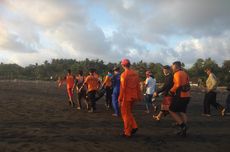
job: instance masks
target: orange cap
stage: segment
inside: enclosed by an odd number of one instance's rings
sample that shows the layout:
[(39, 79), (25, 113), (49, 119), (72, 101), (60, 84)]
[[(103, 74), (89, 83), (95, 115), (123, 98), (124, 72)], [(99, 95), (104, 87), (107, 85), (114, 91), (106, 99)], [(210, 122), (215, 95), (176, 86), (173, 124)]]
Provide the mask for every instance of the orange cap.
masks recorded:
[(130, 64), (130, 61), (127, 59), (122, 59), (121, 64), (122, 65), (126, 66), (126, 65)]

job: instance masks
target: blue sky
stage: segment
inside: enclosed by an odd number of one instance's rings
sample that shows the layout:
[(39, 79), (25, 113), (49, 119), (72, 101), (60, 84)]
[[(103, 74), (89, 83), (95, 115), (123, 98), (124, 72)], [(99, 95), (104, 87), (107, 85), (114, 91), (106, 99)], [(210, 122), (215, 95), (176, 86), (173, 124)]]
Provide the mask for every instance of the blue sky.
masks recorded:
[(107, 62), (117, 62), (126, 57), (133, 61), (159, 62), (163, 64), (170, 64), (176, 60), (181, 60), (189, 67), (195, 62), (197, 58), (206, 58), (210, 57), (216, 60), (220, 65), (225, 60), (230, 59), (230, 21), (229, 17), (230, 11), (230, 1), (226, 0), (175, 0), (171, 1), (167, 0), (145, 0), (141, 1), (137, 0), (117, 0), (115, 1), (101, 0), (22, 0), (18, 1), (14, 0), (2, 0), (0, 3), (0, 62), (9, 63), (16, 63), (23, 66), (36, 63), (42, 63), (46, 60), (50, 60), (54, 58), (67, 58), (82, 59), (86, 58), (97, 59), (101, 59)]

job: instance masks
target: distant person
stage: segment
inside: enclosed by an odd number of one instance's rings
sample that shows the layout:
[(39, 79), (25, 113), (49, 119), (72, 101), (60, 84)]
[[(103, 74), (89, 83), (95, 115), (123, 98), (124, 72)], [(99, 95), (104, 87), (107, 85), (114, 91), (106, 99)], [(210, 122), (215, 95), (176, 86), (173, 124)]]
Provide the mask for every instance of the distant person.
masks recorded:
[(210, 105), (211, 105), (217, 109), (222, 116), (224, 116), (225, 112), (225, 108), (221, 105), (218, 103), (217, 103), (216, 99), (218, 82), (217, 78), (212, 71), (211, 68), (206, 68), (205, 71), (207, 73), (208, 77), (206, 81), (206, 88), (205, 92), (206, 91), (204, 99), (204, 103), (203, 105), (204, 111), (203, 116), (205, 116), (210, 117), (211, 115), (210, 109)]
[(105, 106), (106, 104), (106, 109), (109, 110), (111, 108), (112, 104), (112, 90), (113, 92), (112, 83), (112, 78), (113, 76), (112, 71), (109, 71), (105, 78), (103, 84), (101, 85), (105, 88), (106, 92), (106, 101)]
[(96, 93), (99, 88), (99, 81), (98, 77), (95, 76), (95, 70), (93, 69), (91, 69), (89, 73), (89, 76), (87, 76), (85, 81), (80, 89), (80, 92), (84, 87), (86, 84), (87, 88), (87, 95), (89, 102), (90, 108), (89, 108), (90, 110), (88, 112), (92, 113), (96, 111)]
[(120, 68), (118, 67), (116, 67), (112, 70), (114, 71), (114, 75), (112, 79), (113, 90), (112, 97), (112, 102), (114, 110), (114, 114), (112, 114), (112, 116), (117, 117), (120, 115), (118, 101), (118, 99), (120, 91)]
[(170, 66), (166, 65), (167, 66), (163, 66), (163, 73), (165, 77), (164, 79), (164, 83), (162, 87), (155, 92), (154, 95), (156, 97), (160, 94), (162, 94), (164, 96), (161, 106), (161, 110), (158, 115), (153, 115), (153, 118), (158, 121), (160, 121), (162, 117), (167, 115), (168, 113), (169, 115), (169, 107), (171, 104), (172, 100), (172, 96), (169, 95), (169, 92), (173, 85), (173, 75), (172, 75)]
[(229, 115), (230, 115), (230, 84), (227, 88), (228, 94), (226, 101), (226, 113), (224, 114)]
[(156, 90), (156, 80), (150, 71), (146, 71), (146, 77), (145, 84), (146, 92), (144, 98), (145, 103), (146, 107), (146, 113), (150, 113), (150, 108), (152, 104), (152, 100), (153, 94)]
[(131, 65), (129, 60), (127, 59), (123, 59), (121, 63), (122, 66), (125, 71), (121, 74), (121, 84), (120, 89), (119, 102), (121, 109), (121, 113), (124, 124), (124, 133), (121, 135), (124, 137), (130, 137), (137, 132), (138, 128), (137, 124), (134, 118), (132, 113), (132, 109), (134, 102), (139, 101), (141, 101), (141, 99), (140, 82), (138, 74), (133, 70), (130, 67)]
[(71, 70), (69, 68), (67, 71), (67, 75), (63, 78), (65, 79), (59, 81), (59, 88), (65, 80), (66, 84), (67, 92), (69, 100), (69, 106), (70, 104), (73, 108), (75, 105), (73, 98), (73, 90), (74, 86), (75, 78), (72, 74)]
[(85, 86), (81, 89), (80, 89), (82, 86), (85, 80), (85, 77), (83, 75), (83, 71), (81, 70), (80, 69), (77, 75), (75, 80), (75, 84), (74, 88), (76, 88), (77, 98), (77, 109), (80, 110), (82, 109), (82, 100), (84, 101), (87, 111), (89, 107), (88, 108), (88, 103), (86, 97), (87, 88)]
[(188, 119), (187, 116), (186, 111), (187, 113), (187, 107), (189, 103), (190, 99), (190, 90), (189, 77), (187, 73), (182, 69), (182, 65), (181, 62), (177, 61), (172, 64), (172, 69), (174, 74), (173, 77), (173, 87), (171, 88), (169, 94), (174, 97), (173, 98), (172, 102), (169, 108), (169, 112), (172, 117), (176, 122), (180, 128), (180, 130), (176, 134), (184, 137), (187, 135), (187, 128), (188, 130), (187, 123)]

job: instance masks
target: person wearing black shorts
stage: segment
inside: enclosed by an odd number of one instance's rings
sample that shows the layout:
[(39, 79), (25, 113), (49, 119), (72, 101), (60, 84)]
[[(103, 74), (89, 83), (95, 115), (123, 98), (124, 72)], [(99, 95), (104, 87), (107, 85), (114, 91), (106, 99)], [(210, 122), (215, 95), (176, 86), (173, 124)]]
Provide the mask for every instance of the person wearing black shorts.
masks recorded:
[(179, 135), (185, 137), (187, 133), (187, 123), (188, 119), (186, 114), (188, 105), (190, 100), (190, 92), (189, 77), (187, 73), (183, 70), (181, 66), (181, 62), (177, 61), (173, 63), (172, 67), (173, 73), (174, 71), (173, 81), (174, 85), (173, 86), (170, 90), (170, 95), (173, 96), (173, 100), (169, 108), (170, 115), (172, 116), (172, 117), (176, 122), (180, 128), (180, 130), (176, 133)]

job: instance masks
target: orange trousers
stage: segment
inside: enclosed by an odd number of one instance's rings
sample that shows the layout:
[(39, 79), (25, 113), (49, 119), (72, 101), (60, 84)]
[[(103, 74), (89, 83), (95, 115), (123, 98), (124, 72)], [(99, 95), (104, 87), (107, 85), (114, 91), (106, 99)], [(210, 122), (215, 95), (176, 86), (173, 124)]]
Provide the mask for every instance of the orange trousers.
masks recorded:
[(128, 136), (131, 136), (132, 129), (138, 128), (137, 124), (133, 116), (132, 111), (133, 103), (135, 102), (131, 101), (123, 101), (121, 104), (121, 113), (124, 124), (124, 134)]

